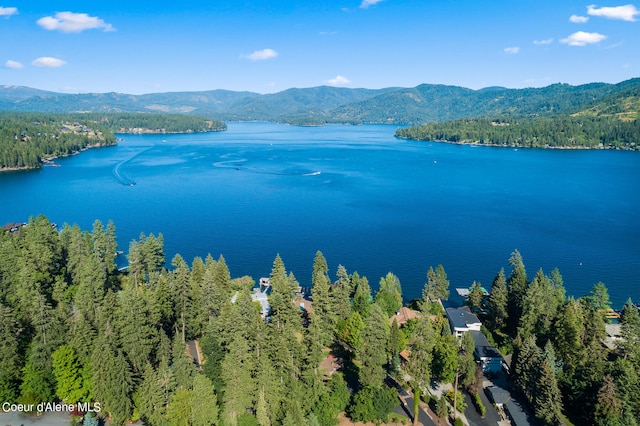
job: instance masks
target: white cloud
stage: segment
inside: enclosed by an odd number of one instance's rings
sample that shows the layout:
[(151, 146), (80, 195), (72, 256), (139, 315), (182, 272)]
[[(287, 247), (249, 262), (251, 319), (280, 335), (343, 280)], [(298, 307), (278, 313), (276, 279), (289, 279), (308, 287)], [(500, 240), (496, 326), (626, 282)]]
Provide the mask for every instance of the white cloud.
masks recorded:
[(383, 1), (384, 0), (362, 0), (361, 5), (360, 3), (360, 8), (366, 9), (367, 8), (370, 6), (374, 5)]
[(278, 57), (278, 52), (270, 48), (266, 48), (266, 49), (255, 51), (252, 54), (241, 56), (252, 61), (258, 61), (272, 59)]
[(548, 39), (540, 40), (535, 40), (532, 42), (536, 45), (549, 45), (553, 43), (554, 39), (552, 38)]
[(90, 29), (103, 29), (103, 31), (115, 31), (112, 25), (97, 17), (92, 17), (85, 13), (75, 13), (66, 11), (68, 12), (57, 12), (54, 17), (49, 16), (41, 18), (37, 22), (38, 25), (47, 30), (56, 30), (69, 33), (72, 32), (81, 32)]
[(508, 54), (515, 54), (519, 53), (520, 49), (520, 47), (509, 47), (504, 49), (504, 52)]
[(5, 68), (12, 69), (18, 69), (23, 68), (23, 64), (19, 62), (11, 60), (7, 60), (5, 64), (4, 65)]
[(337, 77), (327, 80), (325, 83), (330, 86), (338, 86), (345, 85), (351, 83), (351, 81), (345, 77), (340, 75), (335, 76)]
[(59, 67), (67, 63), (63, 60), (57, 58), (51, 57), (41, 57), (36, 59), (32, 62), (33, 67), (34, 66), (41, 67), (53, 67), (51, 68)]
[(571, 46), (585, 46), (589, 44), (595, 44), (600, 42), (607, 38), (605, 35), (597, 33), (591, 33), (579, 31), (570, 35), (566, 38), (561, 40), (560, 41)]
[(4, 7), (0, 6), (0, 16), (7, 16), (7, 17), (18, 13), (18, 9), (15, 7)]
[(640, 14), (640, 11), (632, 4), (628, 4), (628, 5), (612, 7), (604, 7), (598, 8), (594, 5), (587, 6), (587, 13), (592, 16), (599, 16), (604, 17), (610, 19), (622, 20), (631, 22), (636, 21), (635, 17)]
[(569, 19), (570, 22), (575, 23), (584, 23), (588, 22), (589, 18), (589, 17), (577, 15), (572, 15)]

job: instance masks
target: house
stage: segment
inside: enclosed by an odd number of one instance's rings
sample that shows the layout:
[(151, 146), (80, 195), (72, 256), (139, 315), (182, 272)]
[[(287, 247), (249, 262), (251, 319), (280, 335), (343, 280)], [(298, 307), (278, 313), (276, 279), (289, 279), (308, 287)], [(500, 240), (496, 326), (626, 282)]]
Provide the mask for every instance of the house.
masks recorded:
[(492, 373), (496, 374), (501, 371), (504, 360), (499, 351), (489, 343), (485, 336), (481, 331), (471, 330), (469, 333), (473, 339), (475, 347), (474, 352), (474, 357), (482, 369), (483, 373)]
[(392, 325), (394, 321), (397, 321), (399, 327), (401, 327), (405, 324), (410, 320), (422, 317), (422, 313), (418, 311), (405, 307), (401, 307), (396, 314), (390, 317), (390, 325)]
[(449, 319), (451, 330), (455, 337), (459, 338), (466, 332), (474, 330), (479, 332), (482, 324), (476, 315), (472, 313), (468, 307), (456, 308), (449, 308), (446, 308), (446, 312)]
[[(250, 295), (253, 302), (258, 302), (260, 305), (260, 313), (263, 319), (265, 319), (268, 317), (270, 310), (270, 305), (268, 301), (268, 296), (266, 291), (263, 291), (259, 288), (254, 288), (254, 292)], [(239, 292), (237, 292), (231, 297), (231, 302), (234, 304), (238, 297)]]

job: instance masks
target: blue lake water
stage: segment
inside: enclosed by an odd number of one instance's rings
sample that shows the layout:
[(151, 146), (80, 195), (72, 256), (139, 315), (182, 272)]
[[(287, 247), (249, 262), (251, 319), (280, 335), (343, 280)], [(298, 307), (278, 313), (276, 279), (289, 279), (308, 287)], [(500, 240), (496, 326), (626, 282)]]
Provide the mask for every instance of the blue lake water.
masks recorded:
[(323, 251), (333, 276), (339, 264), (368, 277), (373, 287), (390, 270), (401, 279), (405, 300), (419, 296), (430, 265), (444, 264), (453, 287), (468, 287), (475, 279), (488, 287), (501, 266), (509, 273), (508, 258), (515, 248), (522, 253), (530, 278), (541, 266), (548, 274), (556, 265), (563, 275), (568, 294), (582, 296), (598, 281), (604, 281), (617, 308), (629, 297), (640, 302), (640, 188), (640, 155), (636, 152), (513, 149), (464, 146), (394, 139), (395, 126), (348, 126), (296, 127), (266, 123), (229, 123), (226, 132), (182, 135), (124, 135), (125, 140), (115, 147), (90, 150), (58, 161), (61, 166), (32, 171), (0, 174), (0, 224), (24, 220), (41, 213), (60, 225), (76, 223), (89, 231), (95, 219), (115, 221), (120, 249), (127, 251), (129, 242), (143, 232), (164, 235), (167, 263), (178, 252), (189, 262), (196, 256), (224, 254), (233, 276), (268, 276), (277, 252), (304, 287), (309, 285), (315, 251)]

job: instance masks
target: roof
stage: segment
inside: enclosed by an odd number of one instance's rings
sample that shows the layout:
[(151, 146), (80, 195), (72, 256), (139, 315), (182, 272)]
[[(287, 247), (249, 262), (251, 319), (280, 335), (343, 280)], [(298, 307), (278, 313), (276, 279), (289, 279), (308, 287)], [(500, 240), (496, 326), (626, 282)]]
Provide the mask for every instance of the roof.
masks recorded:
[(511, 419), (512, 425), (517, 426), (529, 425), (532, 424), (529, 420), (527, 415), (522, 407), (519, 402), (512, 399), (509, 399), (504, 405)]
[(489, 386), (485, 388), (489, 395), (493, 403), (498, 405), (506, 403), (511, 397), (509, 392), (505, 389), (498, 386)]
[(409, 320), (422, 317), (422, 313), (418, 311), (405, 307), (401, 307), (396, 314), (390, 317), (390, 325), (392, 325), (394, 320), (397, 320), (399, 326), (401, 326), (408, 322)]
[(461, 329), (466, 330), (474, 326), (480, 327), (481, 323), (477, 316), (470, 311), (468, 307), (457, 308), (453, 308), (449, 307), (451, 308), (446, 308), (446, 312), (450, 322), (453, 329)]
[(469, 332), (474, 340), (475, 350), (479, 358), (502, 358), (502, 356), (498, 350), (489, 343), (484, 334), (480, 331), (470, 330)]

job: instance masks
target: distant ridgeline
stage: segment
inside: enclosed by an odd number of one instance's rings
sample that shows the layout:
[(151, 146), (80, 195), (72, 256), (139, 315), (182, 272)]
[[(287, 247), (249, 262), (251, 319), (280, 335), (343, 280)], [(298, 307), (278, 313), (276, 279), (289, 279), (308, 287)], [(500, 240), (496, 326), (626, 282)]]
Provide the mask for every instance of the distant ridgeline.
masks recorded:
[(192, 115), (123, 113), (105, 114), (94, 113), (86, 114), (61, 114), (0, 112), (0, 171), (37, 168), (53, 157), (70, 155), (88, 148), (115, 145), (117, 141), (113, 133), (183, 133), (223, 130), (227, 127), (220, 121)]

